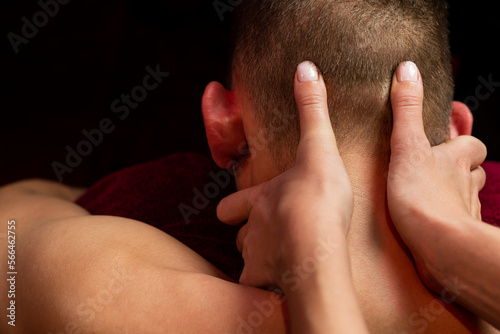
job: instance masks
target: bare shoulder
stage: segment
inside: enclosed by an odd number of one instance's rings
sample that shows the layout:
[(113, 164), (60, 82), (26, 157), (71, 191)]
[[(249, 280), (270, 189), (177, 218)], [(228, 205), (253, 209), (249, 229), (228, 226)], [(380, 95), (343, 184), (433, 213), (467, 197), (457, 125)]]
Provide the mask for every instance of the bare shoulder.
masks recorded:
[[(82, 249), (87, 251), (81, 255), (87, 258), (91, 258), (97, 263), (104, 265), (118, 261), (122, 258), (133, 259), (142, 263), (171, 269), (194, 272), (201, 272), (226, 279), (226, 276), (196, 253), (173, 237), (154, 227), (138, 221), (121, 217), (107, 216), (96, 216), (87, 215), (83, 216), (49, 222), (31, 230), (27, 236), (30, 244), (22, 244), (30, 254), (43, 254), (49, 258), (67, 259), (75, 262), (74, 254), (80, 254)], [(39, 263), (43, 264), (46, 258), (39, 258)]]
[[(15, 330), (4, 322), (0, 326), (1, 332), (26, 333), (34, 332), (57, 333), (84, 333), (163, 332), (167, 329), (171, 332), (223, 332), (232, 327), (234, 333), (239, 328), (249, 329), (249, 316), (253, 311), (259, 318), (254, 332), (284, 332), (284, 302), (271, 292), (239, 285), (229, 281), (224, 274), (186, 246), (160, 230), (138, 221), (116, 217), (83, 215), (46, 222), (26, 231), (18, 240), (16, 247), (17, 256), (16, 307), (18, 326)], [(2, 305), (6, 302), (6, 294), (2, 292), (9, 288), (5, 281), (0, 284)], [(0, 247), (6, 249), (5, 241), (1, 240)]]
[[(197, 332), (216, 333), (247, 331), (270, 333), (285, 333), (286, 304), (276, 295), (270, 292), (230, 282), (224, 274), (193, 251), (167, 234), (151, 226), (135, 220), (108, 216), (93, 216), (73, 202), (75, 194), (66, 186), (43, 180), (27, 180), (0, 187), (0, 259), (0, 269), (3, 273), (14, 272), (11, 280), (0, 280), (0, 303), (7, 306), (13, 303), (12, 310), (5, 310), (12, 318), (12, 323), (3, 315), (5, 321), (0, 322), (0, 333), (7, 333), (133, 333)], [(14, 239), (7, 239), (9, 232)], [(8, 264), (7, 259), (15, 263)]]

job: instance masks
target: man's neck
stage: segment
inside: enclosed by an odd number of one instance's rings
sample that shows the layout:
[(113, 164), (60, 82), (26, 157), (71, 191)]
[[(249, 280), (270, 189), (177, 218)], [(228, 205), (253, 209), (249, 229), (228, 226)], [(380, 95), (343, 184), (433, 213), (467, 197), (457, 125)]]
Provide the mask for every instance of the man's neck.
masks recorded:
[(380, 270), (393, 271), (404, 262), (410, 265), (404, 270), (415, 271), (411, 261), (411, 257), (406, 247), (400, 238), (391, 221), (386, 199), (386, 169), (365, 154), (351, 154), (343, 157), (354, 191), (354, 210), (348, 235), (349, 246), (355, 266), (358, 256), (363, 258), (363, 262), (369, 259), (377, 263)]
[(440, 301), (439, 297), (430, 293), (422, 283), (414, 266), (411, 255), (400, 238), (391, 221), (386, 199), (386, 169), (378, 164), (366, 154), (342, 155), (353, 187), (355, 199), (353, 215), (348, 236), (348, 241), (354, 286), (365, 318), (370, 328), (378, 329), (377, 332), (398, 329), (402, 331), (418, 331), (426, 329), (430, 332), (468, 332), (468, 327), (473, 329), (476, 325), (474, 318), (452, 304), (440, 303), (444, 308), (439, 310), (439, 314), (427, 318), (419, 313)]

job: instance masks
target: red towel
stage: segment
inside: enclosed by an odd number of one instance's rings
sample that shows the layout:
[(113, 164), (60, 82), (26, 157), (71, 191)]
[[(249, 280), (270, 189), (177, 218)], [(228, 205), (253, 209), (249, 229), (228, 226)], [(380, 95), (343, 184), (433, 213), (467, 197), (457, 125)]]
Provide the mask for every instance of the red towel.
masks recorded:
[[(200, 154), (188, 153), (178, 153), (155, 161), (127, 168), (107, 176), (93, 185), (76, 202), (93, 214), (119, 216), (135, 219), (152, 225), (169, 234), (195, 251), (232, 278), (237, 281), (243, 267), (243, 261), (235, 245), (236, 234), (239, 228), (222, 224), (216, 217), (216, 206), (223, 197), (235, 191), (234, 183), (230, 179), (230, 173), (220, 169), (212, 162), (211, 158)], [(483, 165), (488, 177), (487, 183), (481, 194), (483, 220), (500, 227), (500, 163), (487, 162)]]

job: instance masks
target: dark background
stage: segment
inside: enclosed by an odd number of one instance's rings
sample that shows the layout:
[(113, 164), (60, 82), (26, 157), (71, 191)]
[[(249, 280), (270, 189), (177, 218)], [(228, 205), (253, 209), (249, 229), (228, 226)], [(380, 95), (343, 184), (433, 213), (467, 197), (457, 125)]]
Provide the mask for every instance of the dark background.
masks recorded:
[[(129, 0), (72, 0), (59, 7), (58, 13), (51, 17), (26, 44), (21, 44), (16, 55), (7, 36), (10, 31), (21, 36), (24, 16), (33, 23), (33, 15), (42, 10), (36, 0), (0, 4), (1, 51), (0, 56), (0, 184), (28, 177), (57, 178), (51, 164), (55, 161), (65, 164), (67, 144), (74, 149), (85, 138), (81, 131), (96, 129), (103, 118), (111, 119), (116, 128), (112, 133), (104, 135), (102, 142), (69, 173), (63, 174), (63, 182), (76, 185), (88, 185), (105, 175), (124, 167), (158, 158), (176, 151), (195, 151), (208, 153), (200, 107), (204, 87), (212, 80), (224, 82), (228, 56), (231, 11), (226, 11), (222, 20), (214, 8), (213, 0), (171, 1)], [(483, 3), (475, 1), (472, 5), (454, 2), (450, 5), (451, 36), (457, 100), (466, 101), (473, 111), (475, 119), (474, 135), (484, 141), (489, 149), (488, 160), (500, 161), (500, 86), (490, 93), (479, 78), (500, 82), (497, 45), (500, 28), (496, 15), (495, 2)], [(122, 120), (109, 108), (113, 101), (142, 83), (148, 65), (154, 69), (157, 65), (170, 75)]]

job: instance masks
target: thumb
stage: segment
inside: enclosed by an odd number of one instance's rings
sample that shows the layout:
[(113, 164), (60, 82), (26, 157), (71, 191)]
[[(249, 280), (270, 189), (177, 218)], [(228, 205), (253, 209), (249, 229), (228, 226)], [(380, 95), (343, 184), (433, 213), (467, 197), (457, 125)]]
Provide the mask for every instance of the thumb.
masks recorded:
[(318, 157), (324, 156), (329, 153), (339, 155), (333, 130), (331, 124), (328, 110), (327, 99), (327, 92), (323, 78), (318, 69), (311, 61), (305, 61), (298, 65), (294, 83), (294, 92), (300, 119), (300, 140), (297, 153), (297, 161), (309, 161)]
[(393, 78), (391, 90), (391, 103), (393, 115), (393, 129), (391, 139), (391, 155), (402, 153), (409, 153), (420, 148), (430, 146), (424, 131), (422, 111), (423, 111), (423, 99), (424, 95), (422, 79), (419, 71), (416, 65), (410, 60), (399, 65)]

